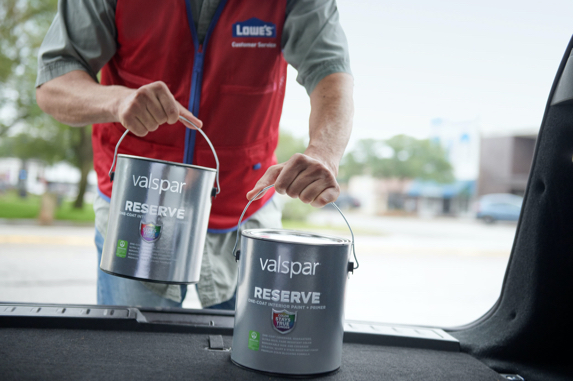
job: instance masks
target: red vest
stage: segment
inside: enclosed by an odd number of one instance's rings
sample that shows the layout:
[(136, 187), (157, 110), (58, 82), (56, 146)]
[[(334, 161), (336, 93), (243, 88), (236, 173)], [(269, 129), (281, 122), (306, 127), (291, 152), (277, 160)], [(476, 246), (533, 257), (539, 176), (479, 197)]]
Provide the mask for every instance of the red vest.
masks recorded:
[[(221, 192), (213, 202), (208, 229), (213, 232), (233, 231), (247, 202), (245, 195), (272, 164), (276, 164), (274, 153), (278, 140), (278, 131), (285, 89), (287, 65), (282, 55), (280, 42), (285, 17), (286, 1), (234, 0), (222, 0), (212, 21), (203, 44), (199, 45), (188, 0), (118, 0), (116, 9), (117, 53), (101, 71), (101, 83), (105, 85), (121, 85), (135, 89), (155, 81), (164, 81), (177, 99), (204, 122), (203, 130), (213, 143), (220, 161)], [(213, 155), (205, 140), (198, 134), (179, 123), (164, 126), (142, 138), (129, 133), (120, 146), (120, 153), (216, 168)], [(94, 166), (98, 176), (99, 192), (105, 197), (111, 197), (112, 184), (107, 177), (116, 143), (125, 129), (118, 123), (102, 123), (93, 126)], [(264, 205), (274, 193), (272, 188), (262, 199), (253, 203), (245, 216), (250, 216)]]

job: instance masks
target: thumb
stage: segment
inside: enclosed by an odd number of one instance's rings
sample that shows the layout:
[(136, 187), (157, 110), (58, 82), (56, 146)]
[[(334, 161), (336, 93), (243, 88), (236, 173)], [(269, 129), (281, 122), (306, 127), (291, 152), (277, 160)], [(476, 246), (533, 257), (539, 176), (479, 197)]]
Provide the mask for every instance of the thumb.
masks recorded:
[[(285, 164), (279, 164), (270, 167), (266, 172), (259, 180), (251, 191), (248, 192), (246, 196), (249, 201), (258, 194), (261, 190), (270, 185), (274, 184), (281, 171)], [(257, 199), (263, 197), (264, 193), (257, 197)]]
[[(203, 122), (192, 114), (189, 110), (178, 103), (179, 113), (179, 119), (186, 127), (191, 129), (202, 128), (203, 124)], [(183, 117), (194, 124), (195, 126), (192, 125), (186, 121), (181, 118), (182, 117)]]

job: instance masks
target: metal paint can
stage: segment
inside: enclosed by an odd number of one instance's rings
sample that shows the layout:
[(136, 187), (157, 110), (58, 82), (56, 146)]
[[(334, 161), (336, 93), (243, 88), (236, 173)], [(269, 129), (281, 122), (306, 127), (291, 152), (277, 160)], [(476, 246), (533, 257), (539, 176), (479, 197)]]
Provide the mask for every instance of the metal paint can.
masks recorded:
[(118, 155), (119, 146), (130, 130), (126, 130), (117, 143), (115, 149), (113, 162), (109, 171), (110, 181), (115, 181), (112, 192), (108, 227), (99, 268), (109, 274), (133, 279), (170, 284), (193, 284), (199, 281), (202, 258), (212, 200), (220, 192), (219, 177), (219, 161), (214, 147), (204, 132), (188, 119), (180, 115), (179, 119), (194, 127), (205, 139), (213, 153), (216, 164), (216, 169), (127, 155)]
[(349, 239), (279, 229), (254, 229), (243, 231), (239, 262), (239, 271), (235, 320), (231, 359), (238, 365), (259, 371), (294, 376), (309, 376), (335, 371), (340, 367), (342, 354), (345, 289), (349, 271), (353, 271), (353, 263), (349, 262), (352, 243)]
[(177, 284), (189, 284), (199, 282), (201, 263), (211, 204), (211, 196), (217, 171), (215, 169), (126, 155), (118, 155), (110, 208), (109, 222), (100, 265), (102, 270), (113, 275), (147, 281)]

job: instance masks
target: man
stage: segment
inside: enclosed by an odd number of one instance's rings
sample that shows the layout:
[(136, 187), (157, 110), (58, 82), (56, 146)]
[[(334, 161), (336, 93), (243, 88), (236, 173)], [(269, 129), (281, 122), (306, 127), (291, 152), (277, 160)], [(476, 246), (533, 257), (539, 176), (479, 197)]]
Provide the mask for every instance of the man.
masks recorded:
[[(345, 36), (338, 22), (338, 14), (335, 1), (307, 0), (260, 1), (256, 0), (167, 0), (126, 0), (72, 1), (60, 0), (58, 13), (40, 49), (36, 99), (41, 108), (63, 123), (73, 126), (93, 125), (94, 166), (98, 177), (98, 197), (93, 204), (96, 214), (96, 243), (100, 256), (107, 225), (111, 184), (107, 177), (114, 146), (125, 129), (131, 130), (120, 147), (123, 153), (171, 161), (214, 167), (212, 155), (206, 143), (178, 121), (179, 114), (192, 121), (209, 136), (219, 156), (221, 168), (221, 192), (213, 202), (199, 283), (197, 289), (203, 307), (233, 309), (237, 267), (230, 252), (236, 236), (236, 223), (247, 198), (251, 199), (265, 186), (275, 184), (276, 191), (319, 208), (337, 199), (339, 190), (336, 178), (338, 166), (350, 134), (353, 110), (351, 77)], [(298, 79), (310, 95), (309, 145), (303, 154), (297, 154), (285, 163), (277, 164), (274, 152), (278, 139), (278, 128), (285, 90), (286, 60), (299, 71)], [(98, 304), (181, 306), (187, 287), (151, 284), (110, 276), (98, 271)], [(250, 206), (243, 228), (280, 227), (280, 212), (271, 190)], [(101, 70), (101, 85), (95, 75)]]

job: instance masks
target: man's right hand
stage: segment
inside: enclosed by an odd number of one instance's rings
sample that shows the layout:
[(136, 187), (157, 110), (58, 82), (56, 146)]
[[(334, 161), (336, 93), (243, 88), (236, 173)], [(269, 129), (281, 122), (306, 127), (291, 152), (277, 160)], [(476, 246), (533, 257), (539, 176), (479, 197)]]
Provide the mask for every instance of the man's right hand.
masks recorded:
[(202, 127), (202, 122), (176, 100), (165, 83), (158, 81), (143, 86), (136, 90), (131, 89), (126, 97), (122, 99), (117, 108), (117, 120), (127, 129), (136, 135), (142, 137), (155, 130), (164, 123), (173, 124), (177, 122), (180, 114), (195, 123), (198, 127)]
[(85, 71), (75, 70), (55, 78), (43, 84), (36, 89), (37, 102), (41, 109), (62, 123), (72, 126), (83, 126), (96, 123), (119, 122), (126, 128), (138, 136), (146, 136), (150, 131), (154, 131), (162, 124), (167, 123), (172, 124), (176, 123), (179, 115), (183, 116), (202, 128), (202, 122), (176, 100), (164, 82), (154, 82), (136, 89), (116, 85), (104, 86), (96, 82)]

